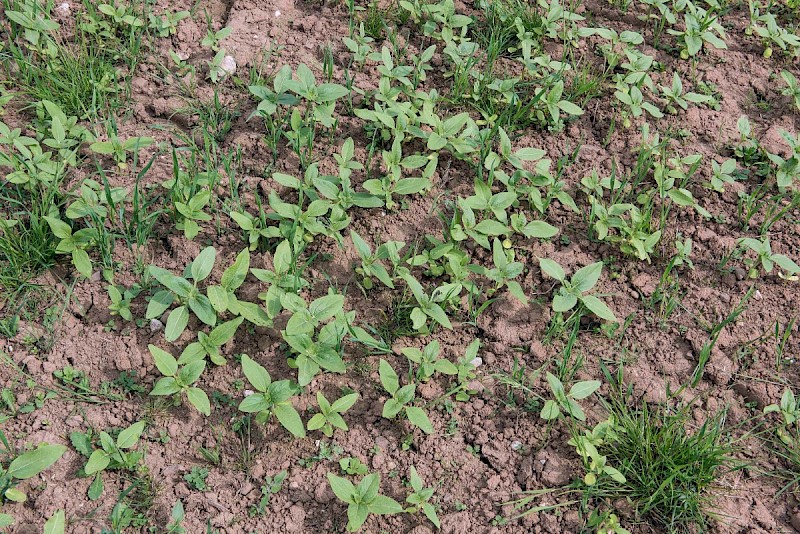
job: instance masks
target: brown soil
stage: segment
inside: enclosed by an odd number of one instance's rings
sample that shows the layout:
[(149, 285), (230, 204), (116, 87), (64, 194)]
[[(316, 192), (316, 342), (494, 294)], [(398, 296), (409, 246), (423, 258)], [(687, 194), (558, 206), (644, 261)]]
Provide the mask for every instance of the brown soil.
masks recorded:
[[(519, 283), (535, 301), (527, 307), (504, 295), (472, 324), (455, 324), (453, 332), (436, 332), (446, 356), (454, 361), (476, 335), (482, 340), (479, 392), (467, 403), (431, 403), (430, 416), (437, 431), (430, 436), (380, 416), (385, 395), (378, 383), (377, 359), (355, 346), (347, 353), (359, 372), (318, 377), (295, 405), (307, 421), (318, 389), (335, 399), (342, 386), (359, 392), (362, 398), (346, 416), (350, 431), (334, 434), (340, 457), (354, 456), (382, 475), (382, 492), (403, 501), (408, 489), (401, 484), (413, 464), (427, 484), (435, 483), (443, 533), (580, 532), (583, 522), (575, 508), (535, 514), (500, 527), (494, 519), (514, 514), (509, 502), (522, 491), (565, 485), (580, 475), (580, 463), (559, 424), (551, 432), (537, 415), (509, 405), (507, 392), (492, 375), (521, 364), (530, 371), (561, 357), (564, 340), (542, 343), (552, 314), (549, 306), (552, 283), (540, 273), (536, 257), (555, 258), (568, 273), (599, 259), (611, 262), (598, 287), (619, 318), (631, 318), (623, 332), (610, 339), (588, 324), (572, 350), (586, 360), (576, 379), (601, 378), (600, 361), (615, 368), (625, 362), (625, 379), (638, 399), (658, 403), (689, 380), (709, 335), (704, 326), (722, 321), (754, 283), (757, 291), (739, 320), (722, 332), (699, 386), (682, 394), (686, 400), (697, 397), (696, 423), (726, 407), (730, 425), (742, 423), (766, 405), (779, 400), (784, 384), (798, 382), (794, 359), (777, 367), (774, 337), (750, 343), (800, 314), (800, 286), (769, 275), (752, 280), (716, 269), (721, 257), (744, 234), (737, 222), (736, 185), (723, 195), (694, 188), (703, 206), (718, 216), (708, 221), (688, 210), (672, 210), (661, 246), (666, 259), (675, 235), (692, 238), (694, 269), (680, 272), (684, 295), (674, 313), (662, 323), (644, 303), (657, 286), (667, 260), (646, 264), (588, 239), (584, 218), (558, 206), (550, 211), (549, 221), (560, 228), (562, 239), (514, 243), (528, 268)], [(157, 531), (168, 522), (171, 508), (178, 498), (185, 504), (187, 532), (205, 532), (207, 523), (221, 532), (342, 532), (346, 521), (345, 508), (330, 491), (325, 473), (339, 469), (335, 459), (324, 459), (305, 467), (297, 462), (317, 455), (326, 439), (317, 433), (296, 441), (275, 423), (253, 428), (246, 442), (232, 427), (244, 377), (237, 363), (206, 369), (202, 387), (231, 396), (232, 403), (215, 406), (209, 419), (186, 407), (166, 407), (141, 394), (99, 404), (48, 399), (40, 409), (5, 422), (4, 431), (19, 444), (67, 443), (70, 431), (121, 428), (147, 416), (145, 463), (152, 479), (153, 502), (146, 516)], [(797, 65), (762, 59), (760, 44), (744, 36), (746, 5), (727, 14), (729, 51), (709, 50), (697, 70), (696, 77), (715, 84), (722, 99), (719, 111), (700, 107), (656, 122), (660, 131), (687, 129), (681, 152), (704, 155), (703, 174), (738, 138), (735, 121), (744, 113), (750, 116), (757, 137), (771, 152), (787, 151), (778, 131), (797, 132), (797, 114), (788, 98), (780, 95), (775, 73)], [(147, 347), (150, 342), (164, 346), (163, 333), (127, 324), (110, 330), (106, 284), (90, 280), (76, 282), (50, 351), (36, 352), (23, 338), (43, 328), (26, 322), (5, 347), (14, 362), (41, 386), (54, 385), (53, 372), (70, 365), (86, 373), (95, 388), (125, 372), (138, 377), (147, 392), (158, 375)], [(281, 45), (280, 58), (268, 58), (268, 64), (319, 65), (320, 45), (331, 44), (336, 58), (346, 53), (340, 39), (347, 35), (347, 12), (343, 6), (278, 0), (201, 1), (218, 27), (229, 26), (235, 31), (223, 42), (243, 77), (269, 46)], [(753, 466), (722, 479), (713, 504), (720, 517), (711, 530), (718, 533), (793, 532), (799, 505), (790, 492), (774, 497), (784, 482), (761, 474), (784, 466), (760, 439), (748, 438), (741, 457)], [(86, 496), (91, 479), (77, 476), (85, 459), (71, 448), (53, 468), (22, 484), (31, 499), (12, 508), (18, 524), (10, 532), (36, 532), (55, 510), (65, 508), (72, 533), (100, 532), (129, 479), (107, 472), (103, 497), (94, 503)], [(178, 36), (164, 40), (134, 76), (132, 114), (121, 126), (121, 136), (152, 135), (159, 141), (176, 142), (178, 138), (152, 125), (191, 131), (197, 118), (180, 114), (183, 103), (175, 87), (159, 75), (155, 62), (169, 63), (168, 50), (175, 50), (201, 69), (210, 55), (199, 46), (206, 24), (200, 16), (180, 22)], [(593, 169), (608, 174), (613, 159), (626, 168), (635, 163), (638, 128), (617, 128), (607, 144), (608, 122), (613, 113), (605, 97), (591, 102), (586, 114), (559, 133), (533, 131), (514, 141), (515, 147), (540, 146), (554, 162), (580, 144), (578, 160), (563, 175), (576, 199), (580, 179)], [(455, 160), (447, 174), (437, 174), (433, 192), (410, 199), (408, 208), (396, 212), (354, 209), (352, 228), (375, 243), (391, 239), (413, 244), (428, 234), (442, 236), (434, 204), (470, 190), (472, 179)], [(343, 251), (331, 242), (318, 242), (313, 252), (328, 254), (308, 271), (310, 299), (324, 294), (331, 283), (346, 292), (346, 306), (364, 323), (378, 325), (386, 315), (393, 294), (377, 288), (365, 298), (354, 282), (354, 251)], [(164, 219), (145, 253), (145, 261), (179, 273), (204, 245), (213, 244), (219, 252), (218, 265), (228, 265), (245, 243), (229, 221), (221, 219), (219, 233), (211, 223), (190, 243)], [(242, 190), (272, 186), (261, 174), (269, 163), (257, 121), (245, 121), (253, 106), (228, 84), (224, 97), (244, 106), (222, 148), (243, 150)], [(263, 364), (276, 379), (292, 378), (277, 329), (244, 330), (223, 351), (230, 357), (244, 352)], [(595, 25), (651, 33), (634, 15), (593, 0), (583, 12)], [(794, 209), (770, 232), (773, 251), (797, 257), (800, 250), (800, 211)], [(432, 527), (422, 515), (369, 518), (364, 532), (432, 532)], [(250, 517), (247, 510), (258, 502), (263, 479), (287, 469), (284, 488), (272, 498), (264, 516)], [(688, 80), (688, 64), (660, 50), (644, 48), (666, 67), (655, 82), (668, 85), (675, 68)], [(11, 366), (1, 366), (0, 382), (14, 390), (21, 405), (34, 394)], [(353, 135), (357, 142), (357, 159), (365, 160), (360, 122), (344, 118), (334, 146)], [(135, 255), (122, 247), (115, 254), (122, 267), (117, 284), (133, 284)], [(159, 156), (145, 180), (155, 185), (170, 177), (171, 159), (167, 152)], [(209, 469), (207, 491), (192, 491), (183, 478), (195, 465)], [(448, 382), (438, 377), (419, 389), (432, 402), (445, 392)], [(44, 285), (58, 286), (73, 274), (63, 267), (39, 279)], [(204, 463), (197, 448), (221, 446), (221, 465)], [(297, 160), (286, 150), (273, 170), (297, 173)], [(800, 352), (800, 337), (796, 325), (783, 353), (792, 359)], [(251, 276), (238, 294), (253, 301), (261, 287)], [(190, 3), (158, 1), (155, 11), (189, 9)], [(368, 89), (376, 80), (369, 69), (355, 83)], [(394, 346), (423, 346), (428, 340), (401, 338)], [(144, 295), (133, 304), (134, 317), (144, 317)], [(252, 266), (270, 265), (269, 255), (254, 254)], [(600, 407), (587, 400), (591, 421), (603, 415)], [(755, 94), (770, 104), (765, 112), (751, 105)], [(627, 524), (632, 532), (652, 532), (648, 525)], [(197, 94), (208, 99), (212, 89), (202, 83)], [(457, 2), (457, 11), (471, 13), (472, 6)], [(189, 341), (188, 333), (176, 342), (177, 350)], [(490, 258), (476, 249), (474, 262)], [(119, 175), (118, 185), (130, 185), (129, 177)], [(323, 168), (334, 160), (320, 153)], [(401, 356), (388, 356), (399, 369)]]

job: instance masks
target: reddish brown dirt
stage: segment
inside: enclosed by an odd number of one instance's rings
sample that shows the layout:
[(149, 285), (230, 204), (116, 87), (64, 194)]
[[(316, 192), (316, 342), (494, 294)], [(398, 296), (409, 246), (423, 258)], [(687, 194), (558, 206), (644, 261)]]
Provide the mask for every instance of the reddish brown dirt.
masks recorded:
[[(379, 416), (385, 396), (378, 383), (377, 359), (354, 347), (349, 355), (357, 370), (344, 376), (319, 376), (312, 385), (334, 399), (343, 386), (359, 392), (362, 398), (346, 416), (351, 431), (334, 435), (342, 457), (354, 455), (382, 476), (382, 491), (402, 501), (407, 490), (401, 483), (413, 464), (427, 484), (435, 484), (443, 533), (580, 532), (582, 521), (576, 510), (535, 514), (504, 526), (492, 525), (495, 518), (514, 513), (506, 503), (522, 491), (565, 485), (578, 476), (580, 464), (560, 426), (549, 432), (538, 415), (507, 405), (507, 391), (491, 376), (519, 364), (531, 371), (561, 357), (564, 340), (544, 344), (552, 285), (538, 270), (536, 257), (555, 258), (569, 272), (601, 258), (612, 263), (598, 286), (619, 318), (632, 317), (623, 332), (611, 339), (587, 327), (572, 350), (586, 361), (577, 379), (600, 378), (599, 362), (625, 365), (625, 379), (638, 399), (657, 403), (689, 379), (708, 335), (703, 325), (717, 323), (731, 311), (753, 283), (758, 290), (740, 319), (721, 334), (699, 387), (683, 394), (687, 400), (696, 396), (696, 423), (727, 406), (731, 425), (738, 425), (780, 397), (784, 383), (798, 382), (794, 359), (777, 368), (774, 338), (750, 343), (800, 313), (799, 286), (768, 275), (753, 281), (716, 270), (720, 258), (743, 234), (736, 223), (736, 188), (724, 194), (706, 193), (700, 200), (705, 208), (720, 216), (710, 221), (686, 210), (672, 210), (662, 244), (666, 256), (676, 234), (692, 238), (694, 270), (681, 271), (682, 301), (667, 321), (660, 323), (643, 303), (657, 286), (665, 261), (649, 265), (587, 240), (584, 219), (562, 208), (550, 212), (566, 240), (519, 242), (518, 253), (528, 267), (520, 283), (535, 301), (528, 307), (504, 296), (473, 324), (456, 324), (455, 331), (438, 333), (445, 355), (454, 361), (476, 335), (482, 339), (479, 393), (467, 403), (431, 403), (430, 416), (437, 431), (430, 436)], [(147, 416), (145, 463), (153, 481), (153, 503), (147, 513), (151, 526), (165, 526), (176, 499), (184, 501), (187, 532), (204, 532), (208, 523), (221, 532), (341, 532), (346, 521), (345, 507), (335, 499), (324, 477), (339, 468), (334, 458), (303, 467), (298, 462), (318, 454), (321, 434), (296, 441), (274, 423), (253, 429), (246, 443), (231, 429), (244, 378), (237, 364), (206, 370), (202, 387), (231, 396), (231, 404), (217, 405), (208, 420), (187, 407), (166, 407), (141, 394), (99, 405), (50, 399), (34, 412), (7, 420), (3, 430), (18, 443), (66, 443), (74, 430), (121, 428)], [(772, 151), (785, 150), (778, 130), (797, 131), (797, 112), (776, 87), (774, 74), (783, 67), (797, 72), (796, 65), (762, 60), (760, 45), (744, 37), (746, 5), (725, 18), (731, 24), (727, 51), (711, 51), (698, 68), (697, 77), (716, 84), (722, 98), (719, 111), (699, 108), (654, 122), (660, 130), (685, 128), (689, 133), (680, 151), (722, 161), (727, 146), (737, 141), (736, 119), (748, 113), (758, 138)], [(95, 388), (127, 371), (140, 379), (147, 391), (158, 375), (146, 345), (163, 344), (163, 333), (126, 324), (122, 330), (107, 329), (109, 300), (101, 282), (76, 282), (49, 352), (35, 353), (23, 338), (41, 327), (26, 322), (5, 347), (15, 363), (43, 388), (54, 384), (52, 372), (70, 365), (85, 372)], [(282, 46), (279, 58), (268, 58), (269, 65), (319, 65), (319, 46), (328, 42), (339, 56), (348, 27), (345, 8), (285, 0), (233, 0), (229, 2), (201, 2), (218, 27), (231, 26), (235, 32), (223, 43), (243, 74), (271, 44)], [(783, 465), (758, 438), (749, 438), (741, 456), (753, 466), (722, 479), (714, 503), (721, 518), (711, 530), (718, 533), (793, 532), (799, 502), (789, 493), (774, 497), (783, 482), (762, 474)], [(100, 532), (127, 481), (116, 473), (106, 473), (104, 497), (92, 503), (86, 495), (91, 479), (77, 477), (84, 459), (71, 448), (53, 468), (23, 484), (31, 500), (12, 508), (18, 522), (11, 532), (36, 532), (55, 509), (66, 509), (71, 533)], [(149, 128), (157, 124), (190, 131), (197, 119), (180, 114), (183, 103), (175, 87), (157, 75), (156, 62), (168, 63), (167, 50), (174, 49), (202, 68), (209, 56), (199, 45), (206, 25), (200, 16), (181, 22), (178, 36), (164, 41), (133, 78), (132, 114), (121, 128), (121, 135), (152, 135), (159, 141), (176, 141), (176, 136)], [(634, 164), (639, 131), (617, 129), (605, 144), (612, 109), (601, 102), (561, 133), (533, 132), (515, 141), (515, 147), (540, 146), (554, 161), (580, 143), (579, 157), (563, 176), (576, 199), (579, 180), (592, 169), (608, 173), (613, 158), (624, 167)], [(413, 244), (428, 234), (441, 235), (434, 202), (468, 190), (473, 180), (455, 165), (428, 196), (410, 199), (407, 209), (396, 212), (353, 210), (353, 229), (376, 242), (394, 239)], [(353, 282), (354, 251), (342, 251), (332, 243), (319, 243), (314, 251), (331, 255), (313, 266), (307, 277), (315, 282), (306, 296), (322, 296), (329, 285), (322, 273), (347, 294), (346, 309), (356, 310), (360, 321), (377, 325), (391, 302), (390, 292), (376, 290), (366, 298)], [(225, 220), (219, 233), (210, 225), (190, 243), (164, 220), (144, 254), (145, 261), (179, 273), (204, 245), (212, 244), (220, 251), (218, 265), (227, 265), (245, 244)], [(224, 150), (243, 150), (243, 188), (271, 187), (261, 176), (267, 162), (258, 124), (244, 120), (253, 104), (248, 101), (225, 141)], [(291, 378), (277, 329), (244, 330), (223, 350), (228, 356), (244, 352), (263, 364), (275, 378)], [(773, 250), (797, 257), (800, 252), (800, 212), (794, 210), (771, 230)], [(369, 519), (364, 532), (432, 532), (422, 514)], [(634, 16), (593, 2), (584, 11), (598, 25), (649, 32)], [(287, 469), (283, 490), (272, 497), (264, 517), (248, 517), (248, 509), (258, 501), (263, 479)], [(14, 390), (22, 405), (34, 394), (10, 365), (0, 367), (0, 382)], [(660, 50), (645, 49), (666, 65), (655, 81), (667, 84), (673, 69), (688, 77), (688, 66)], [(123, 267), (116, 281), (124, 286), (136, 281), (133, 253), (121, 247), (116, 257)], [(196, 465), (210, 469), (207, 491), (192, 491), (182, 477)], [(145, 180), (156, 185), (170, 176), (172, 159), (166, 152), (159, 156)], [(436, 378), (419, 392), (432, 402), (445, 392), (448, 382)], [(197, 448), (221, 446), (221, 466), (204, 463)], [(361, 135), (358, 123), (345, 121), (334, 143)], [(254, 300), (261, 286), (251, 276), (239, 292), (242, 298)], [(796, 327), (784, 350), (792, 359), (800, 353), (800, 337)], [(297, 161), (286, 154), (273, 170), (296, 173)], [(315, 401), (309, 391), (296, 404), (306, 420)], [(771, 104), (763, 114), (750, 103), (755, 93)], [(375, 84), (370, 70), (355, 79), (364, 88)], [(155, 11), (180, 9), (184, 4), (161, 1)], [(270, 265), (269, 255), (254, 255), (252, 266)], [(421, 339), (403, 338), (395, 346), (422, 346)], [(243, 97), (229, 86), (225, 95), (233, 104)], [(146, 303), (140, 297), (132, 310), (142, 318)], [(589, 402), (592, 421), (603, 415), (599, 406)], [(50, 273), (40, 280), (47, 286), (61, 283)], [(628, 524), (632, 532), (652, 532), (646, 525)], [(197, 91), (202, 99), (211, 94), (205, 83)], [(408, 451), (402, 445), (409, 431), (414, 436)], [(246, 449), (253, 461), (243, 466), (242, 451)], [(471, 6), (457, 3), (457, 10), (471, 13)], [(117, 176), (119, 184), (130, 185), (129, 176)], [(188, 333), (175, 344), (180, 348), (189, 340)], [(364, 161), (363, 142), (356, 157)], [(402, 358), (389, 355), (397, 368)]]

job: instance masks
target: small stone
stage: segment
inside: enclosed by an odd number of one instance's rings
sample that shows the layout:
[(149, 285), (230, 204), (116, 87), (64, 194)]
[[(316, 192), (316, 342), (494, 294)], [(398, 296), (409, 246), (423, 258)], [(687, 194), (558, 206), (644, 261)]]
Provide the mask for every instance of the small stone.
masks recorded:
[(220, 69), (228, 75), (233, 75), (236, 71), (237, 66), (235, 58), (227, 54), (222, 60), (220, 64)]
[(254, 489), (254, 485), (252, 483), (245, 481), (242, 485), (239, 491), (240, 494), (245, 496), (249, 494)]
[(150, 330), (154, 333), (159, 331), (163, 329), (164, 328), (164, 324), (158, 319), (151, 319), (150, 324)]
[(739, 267), (734, 268), (734, 273), (738, 281), (744, 280), (747, 276), (747, 272), (743, 268)]

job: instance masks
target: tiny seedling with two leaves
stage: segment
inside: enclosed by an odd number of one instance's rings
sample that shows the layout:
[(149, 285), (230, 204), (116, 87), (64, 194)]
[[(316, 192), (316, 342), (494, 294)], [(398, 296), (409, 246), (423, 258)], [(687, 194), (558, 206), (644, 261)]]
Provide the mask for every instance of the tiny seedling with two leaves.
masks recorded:
[(185, 395), (190, 404), (203, 414), (209, 417), (211, 409), (210, 402), (206, 393), (200, 388), (194, 385), (205, 369), (206, 362), (202, 354), (190, 351), (188, 346), (177, 360), (169, 353), (152, 344), (148, 346), (156, 366), (163, 376), (155, 385), (149, 395), (156, 396), (171, 396), (179, 401)]
[(404, 509), (401, 504), (387, 496), (379, 494), (380, 488), (380, 475), (375, 473), (365, 476), (357, 486), (347, 479), (328, 473), (327, 477), (331, 488), (338, 499), (348, 505), (347, 511), (348, 521), (346, 528), (350, 532), (357, 532), (371, 514), (382, 515), (403, 513)]
[(416, 426), (428, 434), (432, 434), (434, 429), (426, 413), (422, 408), (410, 404), (415, 400), (416, 384), (413, 383), (400, 387), (398, 375), (386, 360), (381, 359), (379, 365), (379, 372), (381, 383), (385, 389), (391, 396), (384, 404), (382, 416), (388, 419), (392, 419), (402, 413), (412, 425)]
[(558, 293), (554, 296), (552, 304), (553, 310), (557, 312), (567, 312), (573, 309), (579, 301), (587, 309), (598, 317), (608, 321), (617, 321), (612, 311), (596, 295), (588, 294), (598, 282), (603, 266), (602, 262), (593, 263), (578, 270), (571, 278), (567, 279), (563, 268), (553, 260), (545, 258), (540, 258), (539, 263), (542, 271), (561, 283)]
[(244, 413), (256, 413), (256, 421), (261, 424), (265, 424), (274, 414), (280, 424), (296, 437), (305, 437), (305, 429), (299, 414), (292, 404), (291, 400), (293, 396), (299, 393), (299, 388), (288, 380), (273, 381), (265, 368), (245, 354), (242, 357), (242, 369), (249, 382), (256, 391), (243, 399), (238, 409)]
[(335, 428), (337, 428), (346, 432), (349, 428), (341, 415), (351, 408), (359, 398), (358, 393), (353, 393), (345, 395), (341, 397), (332, 403), (329, 402), (322, 392), (317, 392), (317, 399), (320, 410), (320, 412), (316, 414), (307, 422), (307, 430), (319, 430), (328, 437), (332, 437)]

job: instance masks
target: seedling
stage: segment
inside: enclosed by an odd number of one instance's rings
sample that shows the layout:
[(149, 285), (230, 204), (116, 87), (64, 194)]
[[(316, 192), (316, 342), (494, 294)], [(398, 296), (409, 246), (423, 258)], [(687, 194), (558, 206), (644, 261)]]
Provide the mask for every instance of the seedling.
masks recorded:
[(562, 267), (554, 261), (546, 258), (540, 258), (539, 262), (541, 270), (561, 283), (561, 287), (553, 299), (552, 306), (555, 312), (566, 312), (573, 309), (579, 301), (587, 309), (598, 317), (608, 321), (617, 321), (612, 311), (595, 295), (587, 294), (598, 282), (603, 266), (602, 262), (597, 262), (579, 269), (568, 281)]
[(392, 419), (402, 412), (412, 425), (416, 426), (428, 434), (433, 434), (434, 428), (423, 408), (411, 405), (415, 398), (416, 384), (408, 384), (400, 388), (399, 379), (396, 373), (389, 363), (381, 359), (379, 365), (379, 373), (382, 386), (391, 396), (384, 404), (382, 414), (383, 418)]
[(394, 284), (391, 276), (387, 270), (379, 261), (390, 259), (399, 259), (399, 251), (404, 247), (405, 243), (398, 241), (390, 241), (379, 246), (374, 254), (369, 245), (352, 229), (350, 235), (356, 250), (361, 259), (361, 266), (355, 271), (364, 277), (362, 282), (365, 289), (371, 289), (372, 285), (372, 277), (376, 278), (389, 288), (394, 289)]
[[(9, 443), (4, 433), (0, 430), (0, 441), (4, 447), (2, 451), (3, 461), (0, 469), (0, 499), (3, 503), (8, 501), (20, 503), (27, 501), (27, 495), (15, 487), (19, 481), (29, 479), (43, 472), (61, 458), (67, 448), (62, 445), (53, 445), (41, 442), (36, 449), (17, 455)], [(0, 512), (0, 527), (7, 527), (14, 523), (13, 516)], [(10, 463), (5, 463), (10, 459)]]
[(346, 432), (348, 427), (341, 415), (351, 408), (358, 399), (358, 393), (352, 393), (344, 396), (331, 403), (325, 397), (321, 392), (317, 392), (317, 399), (320, 410), (320, 413), (315, 414), (307, 423), (308, 430), (320, 430), (328, 437), (332, 437), (335, 427)]
[(435, 340), (430, 343), (422, 350), (412, 347), (403, 348), (401, 351), (410, 361), (417, 364), (417, 371), (415, 377), (416, 381), (423, 382), (427, 382), (436, 372), (448, 375), (458, 375), (458, 368), (446, 358), (440, 358), (440, 346), (439, 341)]
[(435, 490), (431, 487), (426, 488), (415, 467), (411, 465), (409, 482), (413, 490), (411, 494), (407, 496), (406, 502), (413, 505), (406, 509), (406, 512), (415, 513), (422, 510), (425, 515), (434, 525), (437, 529), (442, 528), (434, 505), (429, 502), (432, 497)]
[(242, 369), (250, 384), (255, 388), (256, 392), (249, 395), (239, 404), (239, 410), (248, 413), (256, 413), (256, 421), (261, 424), (265, 424), (273, 414), (283, 426), (296, 437), (305, 437), (305, 428), (298, 412), (292, 405), (291, 398), (299, 392), (299, 388), (292, 384), (288, 380), (272, 381), (270, 376), (266, 369), (243, 353), (242, 358)]
[(211, 411), (210, 402), (206, 393), (200, 388), (193, 385), (199, 378), (205, 369), (206, 363), (201, 352), (199, 355), (196, 351), (190, 351), (188, 346), (177, 360), (169, 353), (151, 344), (148, 347), (153, 358), (156, 366), (163, 376), (155, 385), (149, 395), (158, 396), (173, 396), (176, 400), (180, 399), (185, 395), (190, 404), (194, 406), (200, 413), (209, 416)]
[(109, 308), (111, 315), (117, 315), (127, 321), (132, 321), (133, 319), (130, 309), (130, 305), (132, 301), (140, 293), (140, 289), (137, 285), (131, 288), (123, 288), (122, 293), (114, 284), (107, 286), (107, 292), (111, 301)]
[[(146, 312), (146, 318), (151, 319), (159, 317), (170, 307), (175, 300), (179, 301), (179, 306), (171, 311), (167, 319), (165, 334), (167, 341), (175, 341), (183, 332), (188, 324), (190, 310), (205, 324), (212, 326), (216, 325), (217, 314), (208, 297), (199, 292), (197, 285), (209, 276), (215, 263), (216, 251), (213, 247), (206, 247), (187, 268), (184, 277), (175, 275), (164, 269), (153, 265), (149, 266), (149, 273), (162, 285), (168, 289), (157, 292), (151, 299)], [(189, 282), (187, 278), (191, 278), (193, 282)]]
[(567, 393), (563, 384), (556, 376), (548, 372), (546, 378), (554, 398), (546, 400), (541, 412), (541, 417), (546, 420), (551, 420), (559, 418), (562, 412), (579, 421), (585, 421), (586, 417), (584, 411), (576, 401), (584, 399), (588, 397), (598, 389), (601, 385), (600, 381), (595, 380), (576, 382)]
[(89, 148), (94, 152), (101, 155), (112, 155), (120, 169), (127, 169), (127, 165), (128, 153), (132, 153), (136, 157), (139, 151), (154, 143), (154, 139), (149, 137), (134, 137), (128, 138), (123, 141), (119, 139), (115, 131), (111, 129), (108, 141), (98, 141), (91, 144)]
[(186, 534), (187, 530), (182, 525), (182, 523), (185, 518), (185, 511), (182, 502), (178, 499), (172, 509), (170, 517), (171, 521), (167, 526), (167, 534)]
[(288, 474), (286, 470), (282, 470), (273, 476), (269, 476), (265, 477), (264, 484), (260, 487), (261, 497), (258, 503), (250, 508), (248, 513), (251, 517), (264, 515), (271, 499), (271, 496), (279, 493)]
[(186, 481), (190, 488), (196, 491), (205, 491), (207, 488), (206, 480), (209, 474), (208, 469), (197, 467), (193, 467), (190, 472), (185, 474), (183, 478)]
[(219, 43), (233, 32), (233, 27), (225, 27), (215, 32), (211, 27), (209, 18), (209, 25), (206, 36), (201, 41), (201, 45), (210, 49), (215, 52), (218, 52), (221, 48)]
[(203, 211), (203, 210), (210, 200), (210, 192), (204, 189), (195, 195), (186, 203), (176, 201), (174, 204), (177, 211), (181, 216), (181, 219), (177, 222), (176, 227), (180, 230), (182, 229), (186, 238), (192, 240), (196, 237), (199, 232), (200, 228), (197, 221), (206, 222), (212, 220), (211, 216)]
[(105, 430), (99, 433), (100, 448), (95, 448), (90, 433), (73, 432), (69, 437), (76, 450), (89, 458), (83, 469), (85, 476), (96, 475), (89, 489), (89, 496), (91, 500), (97, 500), (102, 494), (104, 488), (101, 473), (106, 470), (119, 469), (134, 471), (138, 466), (144, 455), (142, 451), (132, 450), (136, 445), (145, 427), (145, 421), (140, 421), (119, 432), (116, 441)]
[(350, 475), (366, 475), (369, 471), (368, 467), (364, 464), (357, 458), (351, 457), (343, 458), (339, 460), (340, 469), (341, 469), (343, 473)]
[(347, 479), (328, 473), (327, 477), (332, 490), (337, 498), (348, 505), (347, 513), (348, 519), (347, 527), (348, 532), (357, 532), (371, 514), (382, 515), (403, 513), (404, 509), (401, 504), (389, 497), (379, 494), (380, 486), (380, 475), (376, 473), (365, 476), (357, 486)]
[(736, 160), (731, 158), (726, 160), (721, 164), (718, 163), (712, 160), (712, 175), (710, 181), (710, 185), (716, 192), (724, 192), (724, 184), (729, 183), (734, 183), (735, 179), (733, 175), (736, 170)]
[(792, 97), (794, 105), (800, 110), (800, 86), (796, 77), (790, 72), (782, 69), (781, 74), (782, 78), (787, 85), (787, 87), (782, 90), (782, 95)]
[(796, 401), (793, 391), (789, 388), (785, 388), (779, 404), (770, 404), (763, 409), (763, 413), (780, 413), (783, 419), (783, 424), (788, 427), (795, 424), (800, 418), (800, 407)]
[(180, 21), (191, 16), (190, 11), (185, 11), (171, 12), (165, 12), (160, 15), (150, 14), (148, 27), (154, 31), (160, 37), (168, 37), (177, 33), (177, 26)]
[(399, 276), (403, 279), (415, 298), (417, 304), (411, 312), (411, 319), (415, 330), (422, 331), (426, 330), (429, 319), (448, 329), (452, 329), (452, 325), (443, 308), (442, 304), (461, 293), (461, 284), (446, 284), (436, 288), (430, 296), (424, 291), (420, 283), (410, 273), (406, 268), (399, 271)]
[(739, 247), (743, 249), (748, 249), (756, 254), (757, 257), (755, 261), (749, 262), (749, 275), (752, 279), (758, 276), (759, 266), (767, 273), (771, 273), (776, 265), (783, 271), (778, 274), (782, 277), (790, 279), (797, 279), (796, 275), (800, 272), (800, 267), (786, 255), (774, 253), (772, 251), (769, 238), (765, 237), (762, 241), (752, 238), (739, 238), (738, 243)]

